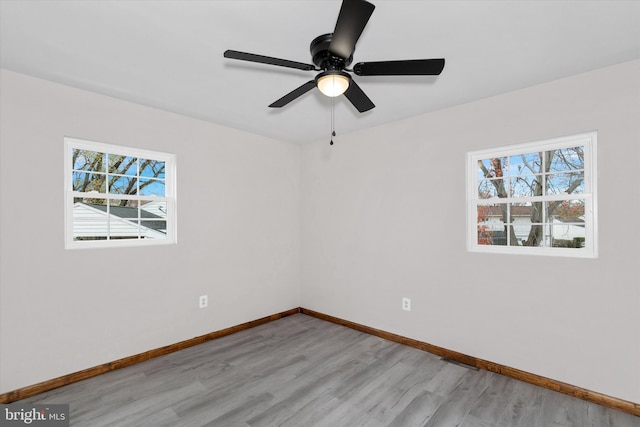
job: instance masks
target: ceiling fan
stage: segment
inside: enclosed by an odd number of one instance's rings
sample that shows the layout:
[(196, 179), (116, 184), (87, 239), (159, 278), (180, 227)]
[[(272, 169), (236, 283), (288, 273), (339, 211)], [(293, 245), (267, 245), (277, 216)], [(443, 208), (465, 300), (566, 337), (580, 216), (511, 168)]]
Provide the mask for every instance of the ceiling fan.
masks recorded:
[(376, 107), (373, 103), (351, 77), (350, 72), (360, 76), (432, 75), (439, 75), (443, 69), (445, 62), (444, 58), (369, 62), (356, 63), (352, 69), (346, 68), (352, 63), (355, 46), (376, 6), (364, 0), (343, 0), (334, 31), (317, 37), (311, 42), (310, 48), (313, 65), (294, 61), (232, 50), (227, 50), (223, 53), (225, 58), (254, 62), (309, 71), (320, 71), (313, 80), (308, 81), (268, 106), (279, 109), (316, 87), (325, 95), (332, 97), (344, 94), (359, 112), (364, 112)]

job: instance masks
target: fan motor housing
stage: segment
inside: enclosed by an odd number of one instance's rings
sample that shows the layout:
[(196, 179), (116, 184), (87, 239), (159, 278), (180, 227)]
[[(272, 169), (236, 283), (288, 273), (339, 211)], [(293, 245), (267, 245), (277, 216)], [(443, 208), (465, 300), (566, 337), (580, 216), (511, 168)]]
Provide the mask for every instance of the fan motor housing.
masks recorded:
[(335, 55), (329, 52), (329, 48), (332, 38), (333, 33), (328, 33), (317, 37), (310, 43), (310, 50), (313, 63), (319, 68), (326, 70), (341, 70), (348, 66), (353, 61), (353, 55), (346, 59)]

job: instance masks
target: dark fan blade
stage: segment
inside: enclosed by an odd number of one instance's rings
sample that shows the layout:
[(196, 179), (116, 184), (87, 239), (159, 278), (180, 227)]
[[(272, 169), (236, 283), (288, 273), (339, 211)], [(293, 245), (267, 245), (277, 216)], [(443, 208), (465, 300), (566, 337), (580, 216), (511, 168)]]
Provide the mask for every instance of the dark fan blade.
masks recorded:
[(269, 107), (275, 108), (279, 108), (284, 106), (312, 89), (316, 87), (315, 80), (311, 80), (302, 85), (271, 104)]
[(352, 78), (348, 88), (344, 94), (348, 99), (356, 108), (360, 113), (365, 112), (375, 107), (375, 106), (372, 102), (362, 90), (355, 82)]
[(396, 75), (439, 75), (442, 71), (445, 64), (445, 60), (441, 58), (439, 59), (431, 59), (409, 60), (392, 61), (370, 62), (357, 63), (353, 68), (355, 74), (361, 76)]
[(350, 58), (355, 50), (355, 46), (371, 15), (375, 7), (374, 5), (364, 0), (343, 0), (330, 45), (328, 50), (333, 54), (345, 59)]
[(313, 65), (299, 62), (282, 59), (260, 55), (230, 50), (224, 51), (224, 57), (234, 59), (247, 61), (267, 64), (298, 69), (307, 71), (316, 69)]

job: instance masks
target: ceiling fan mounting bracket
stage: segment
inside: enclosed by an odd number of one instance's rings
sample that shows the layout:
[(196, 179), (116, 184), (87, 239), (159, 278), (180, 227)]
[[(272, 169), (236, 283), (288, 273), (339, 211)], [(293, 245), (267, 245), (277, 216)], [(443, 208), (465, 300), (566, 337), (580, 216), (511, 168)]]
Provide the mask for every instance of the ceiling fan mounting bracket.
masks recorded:
[(328, 32), (328, 34), (324, 34), (317, 37), (310, 43), (310, 50), (313, 63), (319, 68), (326, 71), (329, 70), (342, 70), (349, 65), (350, 65), (353, 60), (353, 55), (345, 59), (333, 54), (328, 50), (331, 43), (333, 34)]

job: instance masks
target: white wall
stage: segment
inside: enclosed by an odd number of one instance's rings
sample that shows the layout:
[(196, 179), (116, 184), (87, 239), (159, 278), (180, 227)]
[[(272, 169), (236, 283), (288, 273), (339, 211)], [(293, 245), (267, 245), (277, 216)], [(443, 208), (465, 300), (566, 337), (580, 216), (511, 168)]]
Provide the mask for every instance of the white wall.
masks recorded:
[[(15, 389), (299, 306), (300, 256), (300, 147), (59, 85), (3, 70), (0, 79), (0, 393)], [(63, 231), (63, 136), (69, 136), (145, 149), (176, 153), (178, 168), (178, 244), (169, 246), (65, 251)], [(209, 308), (197, 309), (198, 295), (209, 294)]]
[[(640, 208), (638, 169), (640, 158), (640, 61), (635, 61), (336, 138), (333, 148), (323, 141), (303, 148), (302, 159), (302, 305), (301, 306), (631, 401), (640, 402), (640, 223), (637, 219)], [(599, 259), (580, 259), (468, 253), (465, 248), (465, 155), (467, 151), (574, 134), (598, 130), (599, 250)], [(401, 297), (412, 298), (412, 312), (401, 311)]]

